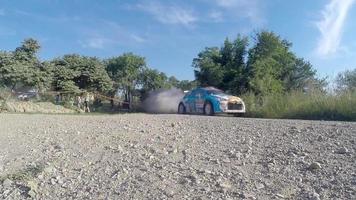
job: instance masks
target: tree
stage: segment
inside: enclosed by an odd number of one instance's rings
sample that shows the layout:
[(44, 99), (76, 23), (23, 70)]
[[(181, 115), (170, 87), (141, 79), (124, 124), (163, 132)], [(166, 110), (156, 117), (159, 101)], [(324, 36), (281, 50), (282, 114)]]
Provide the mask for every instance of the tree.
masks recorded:
[(199, 85), (204, 86), (208, 85), (218, 87), (232, 94), (240, 95), (245, 92), (249, 91), (259, 95), (263, 95), (287, 92), (293, 90), (310, 90), (312, 85), (315, 88), (321, 88), (325, 85), (325, 81), (316, 78), (316, 73), (311, 64), (296, 56), (290, 49), (292, 44), (286, 40), (282, 39), (273, 32), (263, 31), (256, 34), (255, 38), (255, 42), (252, 48), (248, 50), (249, 43), (247, 38), (239, 35), (233, 42), (227, 38), (220, 49), (216, 47), (208, 48), (198, 54), (198, 57), (193, 60), (193, 66), (195, 70), (195, 76)]
[(169, 82), (167, 77), (164, 73), (154, 69), (148, 69), (148, 68), (144, 70), (141, 76), (141, 79), (142, 89), (147, 92), (159, 89), (168, 89), (172, 87), (172, 86)]
[(356, 69), (352, 69), (354, 70), (348, 70), (344, 72), (339, 73), (336, 79), (336, 84), (338, 92), (339, 91), (356, 91)]
[(140, 76), (145, 69), (146, 69), (146, 65), (145, 58), (135, 55), (131, 53), (126, 53), (120, 56), (111, 58), (106, 61), (106, 70), (111, 78), (114, 82), (114, 88), (116, 92), (119, 89), (123, 90), (125, 95), (125, 99), (129, 104), (130, 109), (132, 105), (133, 92), (136, 89), (140, 82)]
[(253, 48), (249, 52), (248, 64), (249, 80), (248, 84), (250, 90), (257, 94), (266, 95), (272, 93), (282, 93), (284, 89), (283, 87), (282, 74), (285, 70), (285, 72), (291, 69), (294, 57), (288, 50), (290, 46), (288, 42), (283, 40), (272, 32), (261, 32), (256, 34), (256, 42)]
[(140, 91), (140, 99), (143, 100), (146, 98), (151, 91), (162, 89), (169, 89), (173, 87), (168, 78), (166, 74), (155, 69), (151, 69), (147, 68), (146, 69), (145, 68), (140, 76), (140, 85), (141, 87), (139, 91)]
[(218, 87), (222, 85), (222, 84), (224, 73), (223, 69), (220, 63), (221, 59), (221, 55), (219, 49), (215, 47), (211, 48), (207, 48), (202, 52), (198, 53), (198, 58), (193, 59), (193, 66), (195, 69), (194, 71), (196, 79), (201, 86), (213, 86)]
[(176, 77), (172, 76), (171, 75), (168, 79), (169, 86), (170, 85), (173, 87), (178, 88), (180, 82)]
[(256, 34), (256, 43), (249, 51), (249, 55), (247, 65), (248, 86), (249, 90), (254, 92), (256, 94), (263, 95), (286, 92), (293, 90), (305, 90), (311, 82), (318, 83), (321, 87), (323, 80), (318, 80), (315, 76), (316, 72), (312, 69), (312, 65), (308, 62), (296, 57), (294, 53), (290, 51), (291, 43), (280, 38), (281, 37), (272, 32), (263, 31)]
[(53, 85), (55, 90), (60, 91), (69, 91), (75, 93), (79, 92), (81, 90), (106, 92), (112, 89), (112, 82), (106, 71), (103, 63), (98, 59), (94, 57), (87, 57), (74, 54), (70, 55), (66, 55), (61, 58), (56, 59), (51, 62), (54, 66), (54, 80)]
[(231, 43), (228, 38), (225, 41), (223, 48), (221, 49), (222, 59), (222, 63), (224, 67), (224, 77), (222, 87), (222, 89), (227, 91), (233, 94), (239, 94), (243, 93), (246, 89), (247, 81), (245, 73), (246, 73), (246, 67), (245, 58), (247, 54), (248, 38), (239, 36)]
[(42, 91), (49, 88), (51, 83), (52, 66), (47, 62), (42, 62), (37, 58), (37, 54), (40, 48), (39, 44), (36, 40), (32, 39), (26, 39), (20, 47), (16, 48), (16, 50), (12, 52), (0, 52), (0, 66), (1, 82), (8, 87), (14, 89), (18, 86), (25, 86), (34, 87)]
[(323, 89), (326, 85), (326, 80), (324, 79), (320, 79), (316, 78), (316, 70), (314, 70), (312, 65), (308, 62), (303, 59), (299, 58), (296, 58), (294, 62), (295, 62), (291, 70), (286, 72), (283, 76), (284, 86), (286, 91), (299, 90), (308, 91), (312, 91), (317, 90), (322, 91)]
[(192, 90), (197, 87), (197, 83), (196, 81), (182, 80), (183, 81), (179, 81), (179, 83), (177, 87), (178, 88), (184, 91), (187, 91)]
[(198, 58), (193, 59), (193, 66), (195, 69), (195, 73), (196, 79), (200, 85), (205, 86), (215, 86), (234, 94), (240, 94), (245, 90), (246, 86), (246, 82), (245, 73), (246, 69), (245, 58), (247, 53), (248, 39), (244, 37), (239, 36), (232, 42), (227, 38), (224, 43), (224, 44), (220, 49), (216, 47), (208, 48), (198, 54)]
[(15, 50), (14, 53), (16, 60), (19, 60), (31, 62), (37, 61), (37, 54), (41, 47), (37, 40), (36, 40), (32, 38), (28, 38), (30, 39), (25, 39), (22, 43), (22, 45)]

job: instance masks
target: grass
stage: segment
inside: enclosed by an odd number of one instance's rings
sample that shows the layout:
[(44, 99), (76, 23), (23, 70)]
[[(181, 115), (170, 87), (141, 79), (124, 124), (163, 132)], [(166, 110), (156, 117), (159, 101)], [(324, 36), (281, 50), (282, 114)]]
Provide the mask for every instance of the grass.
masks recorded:
[(15, 181), (28, 181), (32, 179), (42, 172), (44, 167), (41, 165), (39, 166), (30, 166), (24, 169), (18, 171), (14, 173), (5, 175), (4, 176), (0, 176), (0, 182), (2, 182), (7, 179), (9, 179)]
[[(247, 112), (245, 117), (266, 118), (291, 119), (325, 120), (350, 121), (356, 121), (356, 91), (337, 94), (327, 94), (320, 92), (304, 93), (296, 91), (285, 94), (279, 94), (264, 96), (256, 96), (250, 93), (242, 96), (243, 99), (246, 105)], [(90, 114), (106, 114), (127, 113), (117, 109), (112, 112), (109, 101), (102, 101), (103, 105), (96, 107), (92, 104), (91, 109), (96, 112)], [(6, 102), (9, 96), (8, 91), (0, 89), (0, 112), (6, 109)], [(136, 109), (131, 112), (140, 112), (139, 106), (135, 105)], [(76, 109), (75, 106), (70, 109)]]
[(327, 94), (319, 92), (315, 92), (308, 94), (300, 92), (293, 92), (286, 94), (280, 94), (258, 97), (252, 94), (247, 94), (243, 96), (243, 100), (245, 101), (247, 110), (246, 117), (269, 118), (304, 119), (315, 120), (328, 120), (351, 121), (356, 121), (356, 92), (347, 92), (340, 94)]

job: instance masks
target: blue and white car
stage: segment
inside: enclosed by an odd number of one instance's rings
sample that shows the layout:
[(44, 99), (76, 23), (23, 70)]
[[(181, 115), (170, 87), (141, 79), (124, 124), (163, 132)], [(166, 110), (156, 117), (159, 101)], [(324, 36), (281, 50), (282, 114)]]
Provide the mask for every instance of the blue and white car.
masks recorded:
[(245, 105), (242, 99), (238, 97), (229, 95), (220, 90), (213, 87), (207, 87), (205, 88), (198, 88), (188, 92), (186, 94), (179, 104), (178, 107), (178, 113), (181, 114), (191, 113), (192, 114), (203, 114), (207, 115), (224, 114), (224, 113), (237, 115), (241, 115), (245, 113)]

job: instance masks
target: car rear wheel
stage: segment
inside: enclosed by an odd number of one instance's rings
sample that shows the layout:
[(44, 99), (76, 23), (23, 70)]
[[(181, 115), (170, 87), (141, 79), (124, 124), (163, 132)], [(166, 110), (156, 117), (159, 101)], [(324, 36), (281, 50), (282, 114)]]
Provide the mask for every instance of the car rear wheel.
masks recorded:
[(186, 109), (184, 105), (182, 104), (184, 103), (180, 103), (178, 107), (178, 114), (186, 114)]
[(213, 116), (214, 114), (214, 110), (211, 102), (206, 102), (204, 105), (204, 114), (206, 115)]

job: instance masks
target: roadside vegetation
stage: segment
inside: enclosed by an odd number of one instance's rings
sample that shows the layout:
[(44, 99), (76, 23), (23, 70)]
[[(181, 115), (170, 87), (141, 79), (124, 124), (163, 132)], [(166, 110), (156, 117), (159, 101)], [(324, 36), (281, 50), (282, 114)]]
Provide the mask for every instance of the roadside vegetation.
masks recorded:
[[(356, 121), (356, 70), (340, 73), (334, 83), (327, 83), (326, 78), (321, 78), (316, 75), (317, 73), (312, 64), (302, 58), (300, 58), (291, 51), (292, 44), (288, 41), (284, 39), (272, 32), (264, 31), (258, 33), (253, 37), (251, 46), (249, 38), (245, 37), (239, 36), (233, 41), (227, 38), (221, 47), (208, 47), (198, 54), (198, 57), (194, 59), (193, 64), (196, 79), (199, 85), (208, 85), (217, 87), (222, 89), (233, 95), (241, 96), (246, 104), (247, 111), (246, 116), (250, 117), (269, 118), (316, 119), (323, 120), (348, 120)], [(333, 89), (328, 88), (328, 84), (336, 85)]]
[(257, 96), (251, 93), (242, 96), (247, 106), (247, 111), (246, 116), (249, 117), (263, 118), (298, 119), (321, 120), (333, 120), (356, 121), (356, 92), (347, 92), (336, 94), (329, 94), (318, 91), (311, 93), (298, 92), (294, 91), (288, 93), (263, 96)]
[[(0, 51), (0, 110), (5, 108), (6, 101), (16, 98), (10, 94), (19, 91), (35, 90), (39, 94), (35, 100), (42, 101), (53, 101), (54, 97), (57, 93), (62, 95), (64, 106), (69, 107), (73, 104), (75, 97), (85, 92), (96, 92), (109, 97), (115, 97), (120, 92), (119, 98), (123, 101), (128, 102), (130, 109), (136, 109), (132, 107), (146, 97), (150, 91), (163, 88), (168, 89), (174, 87), (184, 90), (189, 90), (197, 86), (194, 81), (184, 80), (180, 81), (174, 76), (168, 76), (164, 73), (149, 67), (143, 57), (131, 53), (127, 53), (107, 59), (103, 59), (75, 54), (71, 54), (45, 61), (41, 61), (38, 57), (38, 53), (40, 50), (40, 45), (37, 40), (30, 38), (23, 41), (21, 45), (13, 51)], [(95, 103), (100, 105), (100, 101)]]
[[(26, 39), (19, 47), (12, 51), (0, 51), (0, 112), (13, 92), (26, 88), (35, 89), (40, 94), (36, 99), (40, 101), (53, 101), (55, 92), (63, 94), (64, 104), (67, 108), (72, 106), (75, 96), (84, 92), (97, 92), (108, 97), (121, 99), (128, 104), (129, 110), (138, 110), (134, 107), (144, 100), (150, 92), (160, 89), (178, 88), (182, 90), (189, 90), (199, 86), (214, 86), (234, 95), (242, 96), (247, 106), (247, 116), (253, 117), (339, 120), (356, 120), (355, 112), (356, 70), (340, 73), (334, 83), (328, 83), (325, 78), (317, 77), (317, 72), (309, 62), (291, 52), (292, 43), (269, 31), (262, 31), (257, 33), (250, 38), (239, 35), (233, 40), (226, 38), (221, 47), (207, 47), (201, 51), (193, 61), (195, 80), (179, 80), (173, 76), (169, 76), (148, 66), (144, 57), (130, 53), (126, 53), (106, 59), (102, 59), (74, 54), (70, 54), (55, 58), (51, 60), (42, 61), (37, 57), (41, 46), (36, 39)], [(100, 110), (110, 110), (110, 108), (100, 109), (104, 102), (93, 102)], [(335, 85), (331, 91), (328, 85)]]

